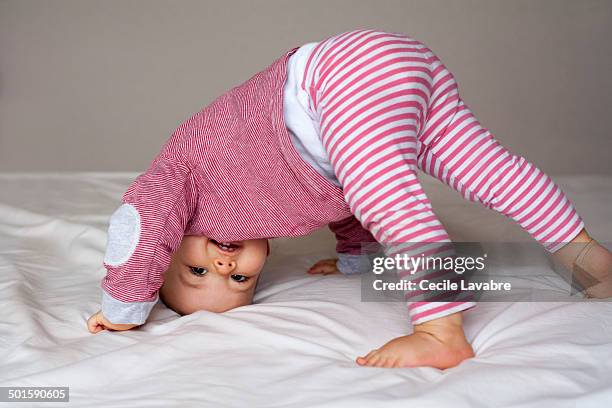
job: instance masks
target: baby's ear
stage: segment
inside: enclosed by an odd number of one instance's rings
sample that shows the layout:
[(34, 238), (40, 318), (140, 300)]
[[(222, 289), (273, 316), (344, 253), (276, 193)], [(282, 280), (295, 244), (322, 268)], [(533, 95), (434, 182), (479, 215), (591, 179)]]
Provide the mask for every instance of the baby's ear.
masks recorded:
[(266, 256), (269, 256), (270, 252), (270, 248), (269, 241), (267, 241), (267, 252)]

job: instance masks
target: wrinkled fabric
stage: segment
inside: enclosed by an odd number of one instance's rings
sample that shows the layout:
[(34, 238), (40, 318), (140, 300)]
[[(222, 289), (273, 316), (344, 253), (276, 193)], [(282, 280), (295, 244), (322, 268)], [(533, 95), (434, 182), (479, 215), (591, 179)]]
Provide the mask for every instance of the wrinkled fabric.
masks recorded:
[[(200, 312), (182, 318), (158, 303), (144, 327), (126, 332), (88, 333), (85, 322), (98, 309), (107, 223), (134, 174), (90, 174), (0, 175), (0, 386), (70, 386), (70, 403), (61, 406), (88, 407), (335, 407), (462, 407), (485, 406), (524, 407), (604, 407), (612, 404), (612, 358), (612, 308), (610, 303), (483, 303), (466, 314), (466, 332), (478, 356), (444, 372), (431, 368), (389, 370), (356, 366), (353, 359), (410, 330), (404, 303), (361, 303), (359, 276), (310, 276), (305, 270), (318, 260), (335, 255), (335, 238), (325, 228), (305, 238), (271, 240), (272, 251), (258, 286), (255, 304), (220, 314)], [(422, 181), (435, 209), (454, 240), (528, 240), (527, 234), (501, 216), (467, 201), (427, 176)], [(584, 216), (589, 232), (603, 243), (612, 241), (612, 221), (608, 215), (612, 194), (612, 177), (577, 176), (556, 178)], [(531, 279), (537, 279), (539, 271), (550, 267), (544, 262), (528, 272)], [(510, 265), (505, 274), (520, 277), (521, 271)], [(54, 407), (61, 404), (41, 403), (22, 406)]]

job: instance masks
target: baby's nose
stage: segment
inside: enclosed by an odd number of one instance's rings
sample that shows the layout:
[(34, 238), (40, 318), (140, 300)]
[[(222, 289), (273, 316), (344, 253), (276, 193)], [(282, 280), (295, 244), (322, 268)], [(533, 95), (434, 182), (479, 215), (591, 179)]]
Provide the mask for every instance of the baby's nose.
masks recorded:
[(233, 272), (236, 266), (236, 262), (232, 260), (228, 260), (220, 258), (216, 258), (213, 262), (214, 262), (216, 268), (219, 273), (227, 275)]

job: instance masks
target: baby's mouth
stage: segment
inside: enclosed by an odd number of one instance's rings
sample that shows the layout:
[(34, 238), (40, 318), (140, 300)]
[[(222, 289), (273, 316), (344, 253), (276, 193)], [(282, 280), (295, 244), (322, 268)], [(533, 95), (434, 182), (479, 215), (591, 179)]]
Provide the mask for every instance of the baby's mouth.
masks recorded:
[(213, 239), (209, 239), (212, 243), (218, 247), (222, 252), (232, 253), (236, 251), (241, 248), (241, 243), (239, 242), (219, 242)]

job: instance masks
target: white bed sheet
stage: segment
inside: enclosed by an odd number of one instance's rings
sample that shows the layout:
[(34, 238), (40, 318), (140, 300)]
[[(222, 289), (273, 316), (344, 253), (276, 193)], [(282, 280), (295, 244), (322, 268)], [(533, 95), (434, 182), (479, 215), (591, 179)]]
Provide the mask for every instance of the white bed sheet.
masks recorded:
[[(466, 314), (466, 331), (478, 356), (446, 372), (431, 368), (401, 369), (362, 368), (354, 364), (354, 357), (410, 331), (405, 306), (399, 303), (361, 303), (359, 277), (330, 276), (314, 278), (303, 273), (314, 261), (333, 254), (334, 240), (325, 229), (303, 238), (273, 240), (271, 257), (260, 283), (256, 304), (221, 314), (202, 312), (180, 318), (162, 305), (156, 306), (147, 325), (129, 332), (88, 334), (84, 320), (98, 309), (106, 223), (134, 174), (78, 173), (70, 174), (0, 174), (0, 386), (70, 386), (70, 403), (39, 403), (43, 407), (66, 406), (156, 407), (160, 406), (235, 407), (612, 407), (612, 303), (483, 303)], [(527, 235), (503, 217), (464, 200), (439, 183), (426, 176), (422, 179), (438, 213), (455, 240), (524, 240)], [(594, 237), (612, 242), (612, 176), (573, 176), (556, 178), (582, 214)]]

